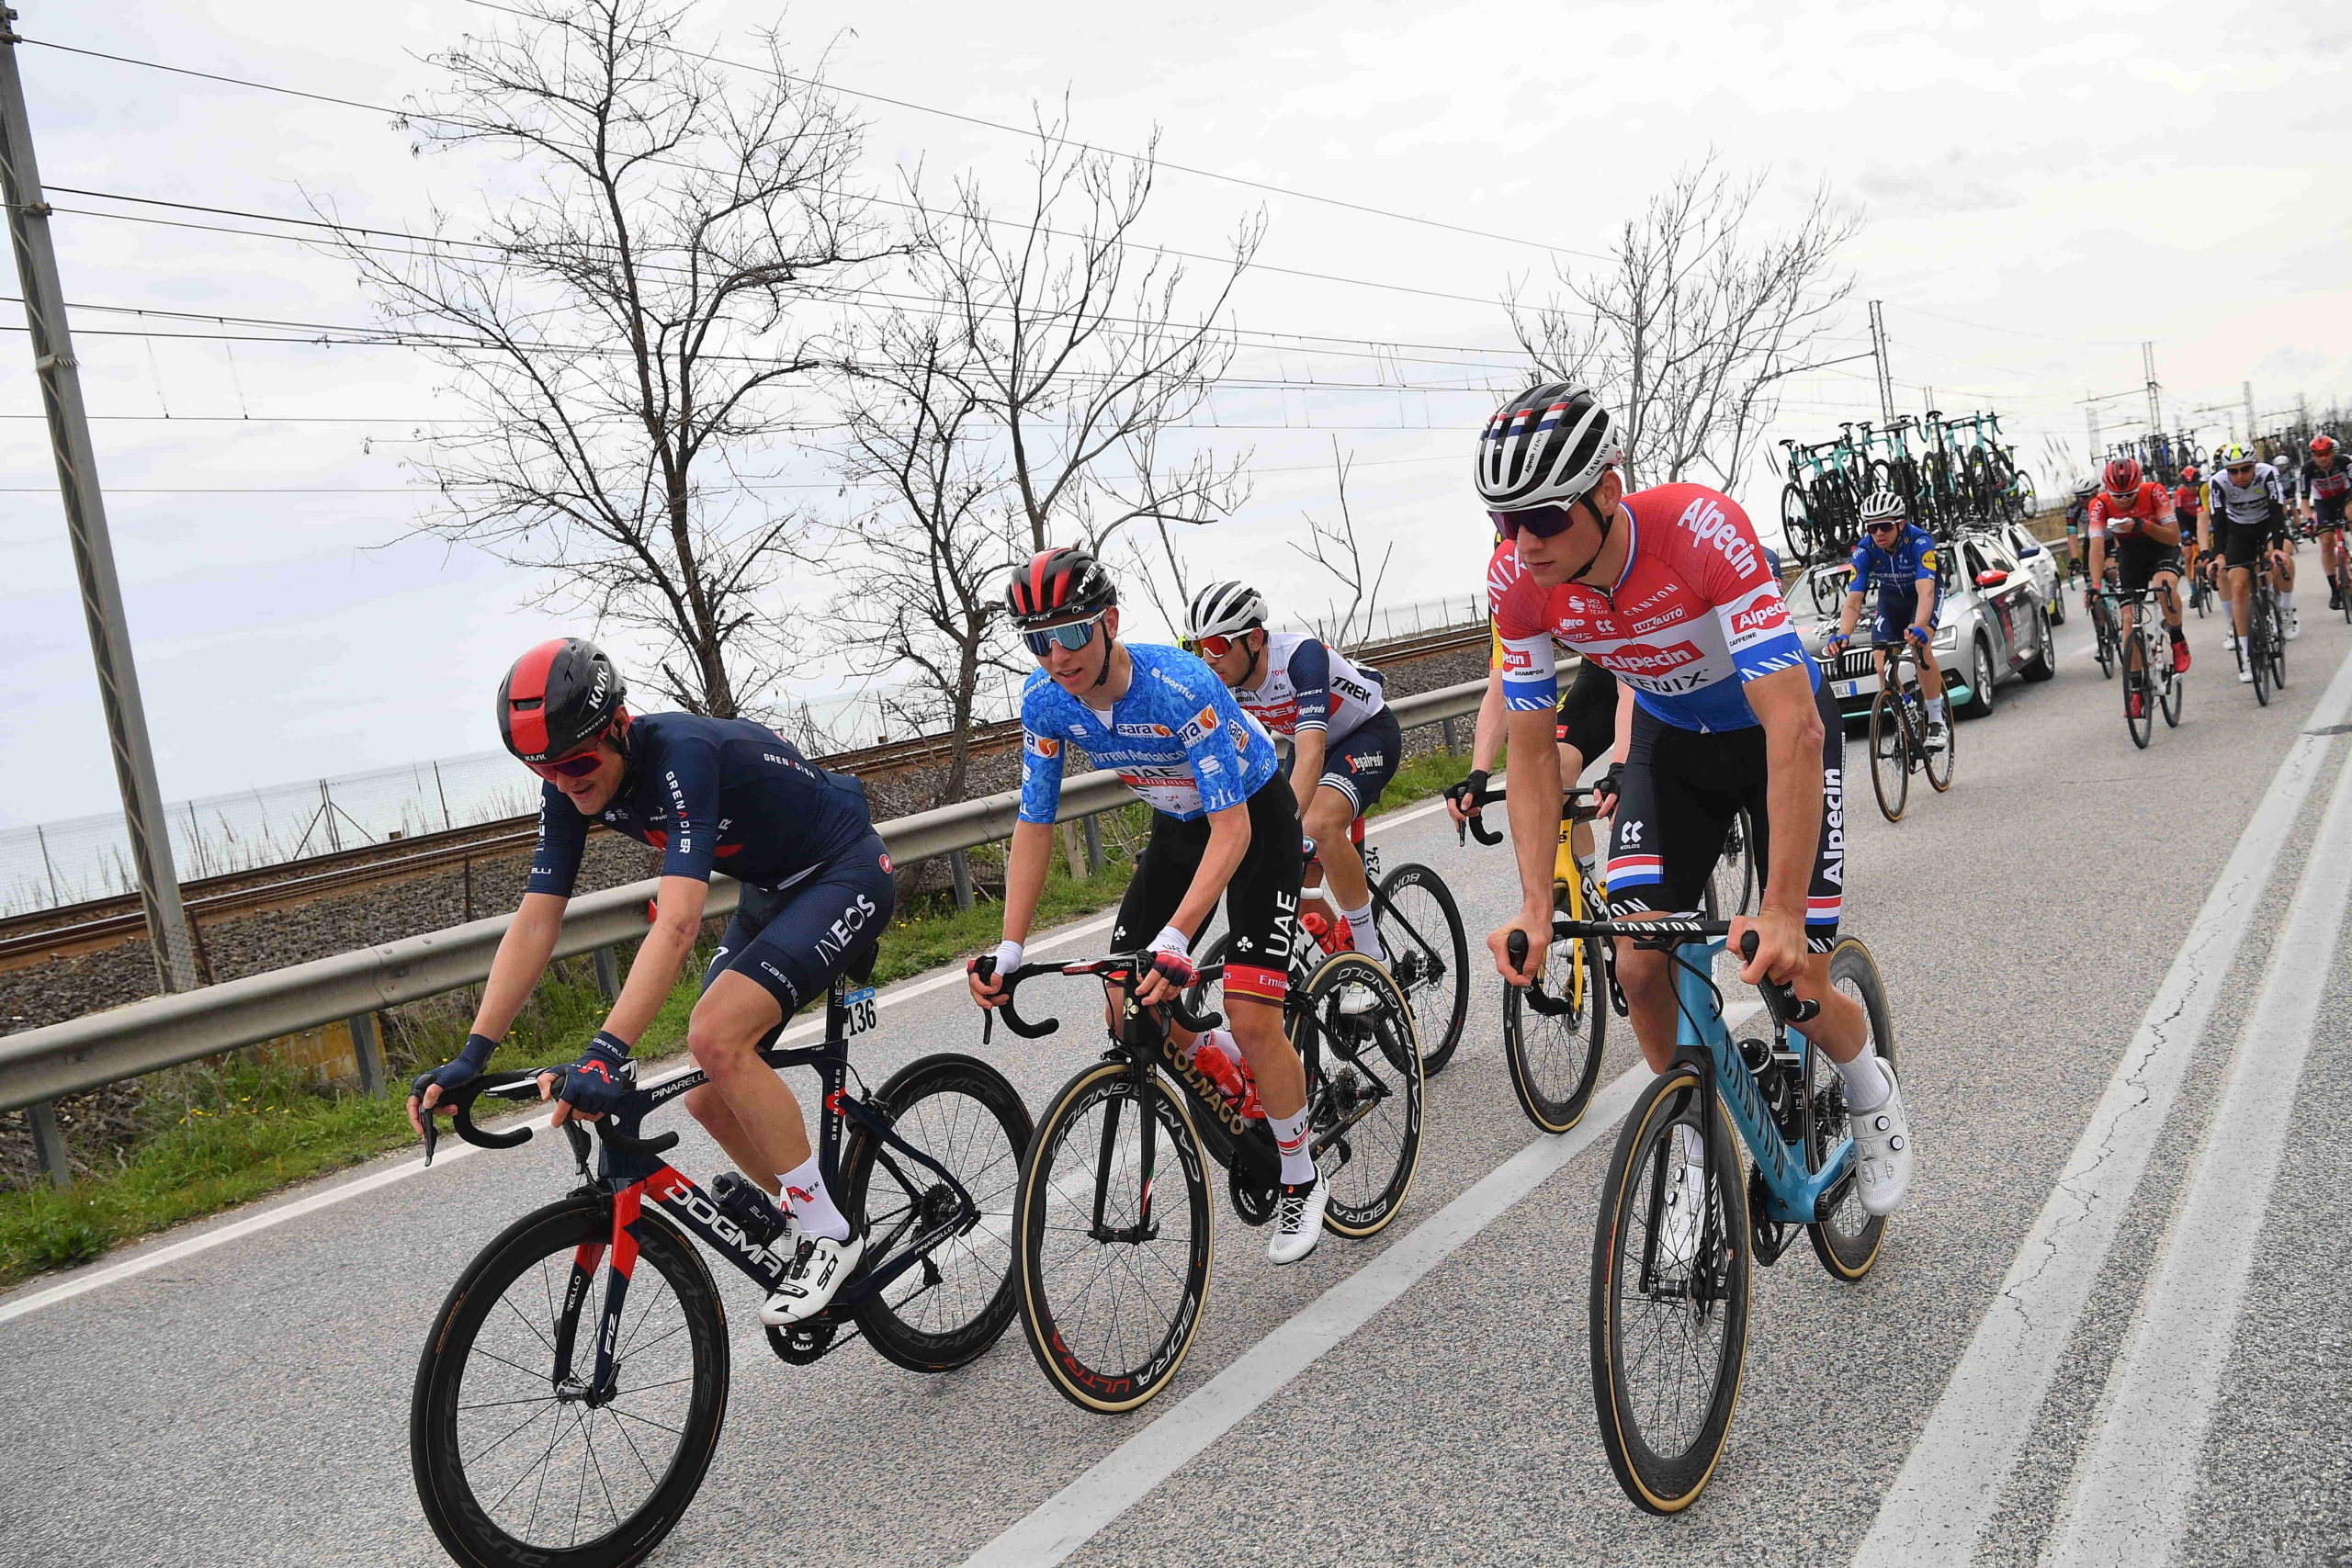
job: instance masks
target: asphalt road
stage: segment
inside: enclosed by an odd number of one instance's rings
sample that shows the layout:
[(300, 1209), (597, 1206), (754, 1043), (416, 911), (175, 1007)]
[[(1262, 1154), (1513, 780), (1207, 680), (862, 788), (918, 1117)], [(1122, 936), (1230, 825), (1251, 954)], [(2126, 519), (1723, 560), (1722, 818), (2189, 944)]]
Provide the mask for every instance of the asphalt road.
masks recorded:
[[(2186, 721), (2138, 752), (2072, 621), (2054, 682), (2002, 687), (1994, 716), (1961, 726), (1957, 787), (1889, 826), (1855, 779), (1846, 927), (1870, 942), (1889, 985), (1919, 1152), (1917, 1185), (1869, 1279), (1838, 1285), (1799, 1247), (1757, 1277), (1748, 1372), (1727, 1454), (1701, 1503), (1674, 1520), (1640, 1515), (1621, 1495), (1599, 1447), (1586, 1366), (1586, 1287), (1596, 1198), (1629, 1077), (1565, 1141), (1539, 1138), (1514, 1105), (1498, 1053), (1496, 986), (1482, 978), (1460, 1056), (1430, 1087), (1425, 1151), (1405, 1214), (1372, 1242), (1329, 1238), (1305, 1266), (1276, 1270), (1219, 1201), (1217, 1269), (1204, 1322), (1176, 1388), (1133, 1416), (1089, 1416), (1048, 1391), (1014, 1333), (971, 1369), (936, 1379), (902, 1372), (857, 1345), (804, 1370), (764, 1355), (749, 1289), (728, 1270), (737, 1377), (718, 1455), (695, 1506), (652, 1562), (1071, 1563), (1653, 1562), (2324, 1563), (2352, 1560), (2352, 973), (2339, 938), (2352, 830), (2344, 738), (2305, 732), (2352, 721), (2352, 628), (2308, 605), (2286, 693), (2266, 710), (2227, 675), (2216, 622), (2197, 623)], [(446, 1562), (420, 1517), (407, 1464), (406, 1404), (423, 1331), (463, 1260), (512, 1218), (570, 1184), (556, 1139), (419, 1170), (394, 1160), (0, 1299), (0, 1560), (9, 1562), (385, 1564)], [(1476, 936), (1510, 901), (1505, 851), (1457, 847), (1441, 815), (1406, 812), (1377, 829), (1385, 861), (1425, 860), (1453, 880)], [(911, 1056), (978, 1043), (956, 985), (899, 987), (860, 1064), (875, 1082)], [(1035, 1108), (1088, 1055), (1073, 982), (1072, 1029), (989, 1049)], [(719, 1162), (681, 1113), (681, 1168), (707, 1175)], [(1602, 1082), (1614, 1085), (1634, 1058), (1621, 1025)], [(1083, 927), (1053, 953), (1078, 954), (1102, 936)]]

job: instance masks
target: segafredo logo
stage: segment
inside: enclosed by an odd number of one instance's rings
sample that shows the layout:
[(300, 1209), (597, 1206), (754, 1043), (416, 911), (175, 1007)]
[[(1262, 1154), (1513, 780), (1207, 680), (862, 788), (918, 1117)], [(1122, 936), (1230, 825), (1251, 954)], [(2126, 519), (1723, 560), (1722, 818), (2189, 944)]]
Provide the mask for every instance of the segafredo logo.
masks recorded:
[(1703, 496), (1694, 500), (1679, 517), (1679, 524), (1691, 530), (1697, 542), (1713, 546), (1744, 577), (1760, 567), (1757, 546), (1749, 539), (1743, 536), (1714, 499)]

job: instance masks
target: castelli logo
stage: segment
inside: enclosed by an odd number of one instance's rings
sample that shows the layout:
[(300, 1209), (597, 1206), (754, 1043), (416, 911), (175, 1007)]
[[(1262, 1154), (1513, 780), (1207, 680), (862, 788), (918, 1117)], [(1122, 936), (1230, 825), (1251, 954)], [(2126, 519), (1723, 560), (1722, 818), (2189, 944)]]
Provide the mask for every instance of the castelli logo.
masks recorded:
[(1754, 632), (1774, 629), (1786, 624), (1787, 618), (1784, 603), (1776, 600), (1754, 605), (1734, 616), (1731, 627), (1734, 636), (1742, 636)]
[(879, 868), (887, 874), (893, 870), (891, 859), (885, 852), (878, 856)]
[(1694, 644), (1687, 640), (1668, 647), (1634, 643), (1624, 644), (1606, 653), (1602, 660), (1607, 666), (1645, 674), (1664, 673), (1700, 660), (1703, 656)]

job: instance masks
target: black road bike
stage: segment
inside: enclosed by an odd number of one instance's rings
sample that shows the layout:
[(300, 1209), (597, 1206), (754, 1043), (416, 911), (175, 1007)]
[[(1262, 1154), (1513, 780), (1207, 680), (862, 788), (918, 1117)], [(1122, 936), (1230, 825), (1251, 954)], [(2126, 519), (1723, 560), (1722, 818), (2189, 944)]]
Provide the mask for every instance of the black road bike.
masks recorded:
[(2168, 636), (2164, 633), (2161, 611), (2165, 596), (2152, 589), (2128, 593), (2110, 592), (2100, 596), (2115, 606), (2110, 612), (2120, 620), (2121, 605), (2133, 605), (2134, 623), (2129, 635), (2123, 637), (2121, 660), (2127, 729), (2136, 748), (2145, 750), (2152, 741), (2156, 711), (2161, 710), (2167, 728), (2177, 728), (2184, 704), (2184, 678), (2176, 671)]
[[(1408, 862), (1383, 874), (1378, 848), (1364, 842), (1365, 818), (1358, 817), (1352, 825), (1352, 837), (1363, 862), (1375, 924), (1389, 972), (1410, 1006), (1425, 1077), (1434, 1077), (1451, 1061), (1466, 1024), (1470, 979), (1467, 936), (1455, 897), (1442, 876), (1429, 865)], [(1328, 936), (1319, 939), (1308, 932), (1303, 920), (1295, 924), (1290, 969), (1293, 987), (1306, 985), (1323, 956), (1350, 950), (1345, 920), (1335, 920)], [(1230, 940), (1222, 934), (1202, 953), (1203, 966), (1221, 964)]]
[[(1025, 1338), (1047, 1382), (1080, 1408), (1106, 1413), (1133, 1410), (1166, 1388), (1180, 1370), (1203, 1314), (1213, 1260), (1209, 1161), (1227, 1170), (1231, 1204), (1247, 1225), (1271, 1220), (1279, 1194), (1279, 1156), (1267, 1123), (1227, 1098), (1171, 1037), (1170, 1020), (1196, 1034), (1221, 1021), (1200, 1006), (1223, 972), (1204, 966), (1190, 998), (1147, 1008), (1133, 996), (1148, 955), (1125, 954), (1071, 963), (1025, 964), (1004, 976), (1006, 1002), (989, 1015), (1025, 1039), (1057, 1031), (1057, 1020), (1026, 1021), (1014, 1010), (1012, 992), (1037, 975), (1091, 976), (1102, 980), (1114, 1021), (1104, 1054), (1065, 1083), (1039, 1119), (1021, 1173), (1013, 1245)], [(1331, 955), (1284, 998), (1284, 1028), (1305, 1067), (1311, 1154), (1330, 1190), (1325, 1229), (1352, 1238), (1376, 1234), (1394, 1219), (1417, 1171), (1422, 1128), (1422, 1068), (1408, 1003), (1386, 968), (1358, 953)]]
[[(591, 1139), (578, 1120), (563, 1123), (582, 1181), (571, 1193), (517, 1220), (467, 1265), (434, 1318), (417, 1370), (409, 1424), (413, 1476), (427, 1519), (454, 1560), (469, 1567), (625, 1568), (654, 1551), (691, 1505), (717, 1446), (730, 1388), (730, 1349), (723, 1301), (693, 1237), (770, 1292), (788, 1265), (772, 1209), (731, 1172), (707, 1191), (662, 1160), (679, 1134), (638, 1135), (643, 1117), (707, 1080), (692, 1071), (628, 1094), (616, 1112), (593, 1123), (600, 1148), (591, 1175)], [(820, 1167), (842, 1212), (868, 1238), (863, 1263), (824, 1313), (766, 1337), (781, 1359), (807, 1365), (859, 1334), (884, 1358), (912, 1371), (941, 1372), (970, 1363), (995, 1344), (1015, 1311), (1011, 1240), (1017, 1175), (1032, 1126), (1017, 1092), (997, 1069), (967, 1055), (934, 1055), (909, 1064), (870, 1096), (851, 1089), (846, 1042), (875, 1024), (874, 990), (842, 976), (829, 994), (824, 1041), (804, 1048), (762, 1050), (771, 1066), (814, 1066), (822, 1079)], [(536, 1100), (540, 1068), (482, 1075), (454, 1095), (456, 1135), (483, 1148), (510, 1148), (529, 1140), (533, 1129), (482, 1130), (470, 1116), (476, 1099)], [(439, 1134), (426, 1118), (426, 1161)]]
[(1958, 727), (1947, 723), (1943, 747), (1929, 750), (1927, 701), (1919, 681), (1919, 654), (1911, 641), (1873, 642), (1871, 651), (1881, 659), (1881, 686), (1870, 710), (1869, 735), (1873, 788), (1883, 816), (1891, 822), (1900, 822), (1906, 807), (1911, 774), (1922, 772), (1936, 793), (1948, 792), (1953, 780)]

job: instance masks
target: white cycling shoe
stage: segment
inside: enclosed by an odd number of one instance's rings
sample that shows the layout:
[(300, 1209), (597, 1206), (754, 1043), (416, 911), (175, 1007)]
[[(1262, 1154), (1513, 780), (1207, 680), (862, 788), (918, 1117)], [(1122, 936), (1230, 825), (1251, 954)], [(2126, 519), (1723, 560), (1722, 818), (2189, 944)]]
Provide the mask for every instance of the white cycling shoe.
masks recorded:
[(2300, 616), (2299, 610), (2290, 610), (2286, 615), (2285, 640), (2294, 640), (2300, 637)]
[(1329, 1195), (1329, 1182), (1318, 1174), (1311, 1184), (1304, 1188), (1283, 1185), (1278, 1190), (1275, 1214), (1268, 1251), (1269, 1259), (1279, 1266), (1301, 1261), (1314, 1250), (1319, 1242)]
[(1895, 1070), (1891, 1063), (1882, 1060), (1881, 1065), (1891, 1089), (1886, 1102), (1866, 1112), (1849, 1109), (1850, 1130), (1855, 1145), (1856, 1192), (1866, 1213), (1882, 1217), (1894, 1212), (1904, 1201), (1913, 1166), (1913, 1147)]
[(762, 1323), (770, 1326), (783, 1326), (812, 1317), (830, 1304), (842, 1284), (854, 1274), (864, 1255), (865, 1237), (854, 1234), (845, 1241), (802, 1235), (793, 1261), (758, 1313)]

